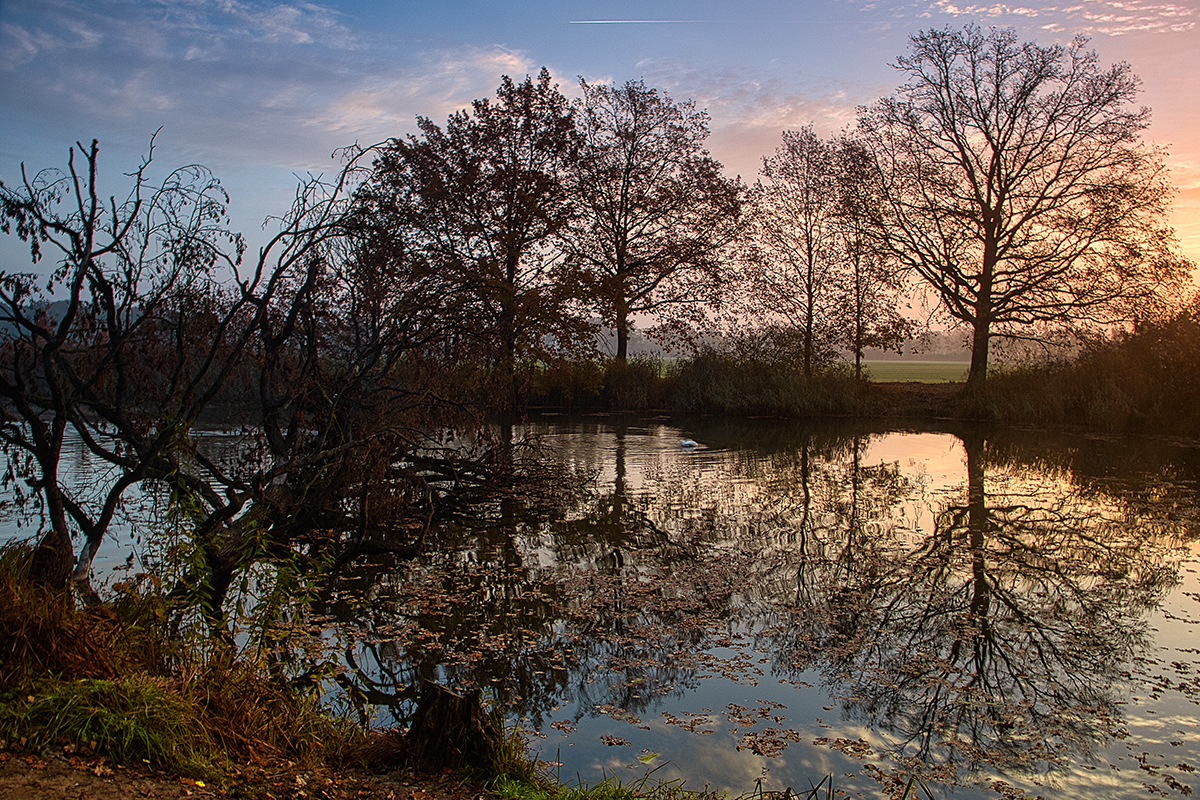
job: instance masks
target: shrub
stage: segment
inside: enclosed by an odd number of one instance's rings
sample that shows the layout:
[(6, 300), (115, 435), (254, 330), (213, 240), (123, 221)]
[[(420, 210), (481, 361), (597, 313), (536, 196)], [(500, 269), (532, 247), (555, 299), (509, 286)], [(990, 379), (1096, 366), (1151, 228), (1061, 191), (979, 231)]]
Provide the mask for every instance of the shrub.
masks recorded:
[(865, 388), (845, 370), (832, 366), (807, 379), (796, 366), (757, 360), (748, 360), (707, 349), (692, 359), (678, 364), (671, 404), (676, 410), (693, 413), (754, 415), (800, 416), (856, 413), (862, 408)]
[(1148, 431), (1200, 435), (1200, 309), (1194, 307), (1166, 321), (1144, 323), (1109, 340), (1091, 346), (1072, 362), (1023, 366), (996, 372), (989, 380), (981, 401), (986, 415), (1002, 421), (1041, 424), (1079, 424), (1105, 431)]
[(78, 608), (70, 593), (37, 585), (28, 578), (33, 549), (23, 543), (0, 546), (0, 687), (0, 739), (22, 740), (37, 748), (63, 741), (94, 749), (121, 763), (163, 765), (190, 775), (207, 777), (227, 762), (279, 757), (310, 762), (335, 751), (353, 736), (348, 727), (322, 714), (316, 703), (221, 641), (180, 642), (167, 635), (168, 602), (148, 580), (137, 586), (125, 585), (109, 607)]

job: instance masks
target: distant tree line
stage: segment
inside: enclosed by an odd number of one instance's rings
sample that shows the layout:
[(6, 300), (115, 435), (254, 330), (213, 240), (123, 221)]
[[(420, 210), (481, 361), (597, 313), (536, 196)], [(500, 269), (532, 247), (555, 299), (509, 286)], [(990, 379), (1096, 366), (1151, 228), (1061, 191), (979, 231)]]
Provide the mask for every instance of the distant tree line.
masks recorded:
[[(420, 117), (416, 133), (344, 152), (344, 168), (332, 178), (309, 177), (256, 254), (229, 228), (224, 190), (205, 168), (190, 165), (154, 182), (149, 155), (134, 173), (123, 201), (100, 195), (98, 145), (75, 147), (65, 170), (46, 170), (0, 186), (0, 229), (27, 242), (35, 265), (49, 255), (49, 269), (0, 271), (0, 436), (9, 460), (4, 480), (18, 502), (40, 511), (42, 574), (49, 583), (77, 582), (86, 596), (92, 558), (135, 486), (155, 494), (185, 544), (178, 590), (192, 595), (216, 630), (223, 629), (229, 596), (264, 559), (293, 571), (334, 567), (366, 552), (415, 552), (435, 519), (490, 507), (498, 496), (533, 492), (546, 468), (482, 422), (484, 413), (520, 409), (531, 372), (565, 361), (597, 360), (599, 330), (615, 332), (615, 363), (624, 364), (634, 327), (681, 348), (721, 322), (737, 354), (771, 351), (804, 385), (848, 352), (859, 375), (864, 349), (897, 347), (914, 331), (901, 299), (915, 284), (931, 294), (945, 315), (972, 332), (971, 385), (985, 381), (990, 341), (997, 336), (1033, 339), (1167, 316), (1186, 285), (1187, 266), (1165, 221), (1170, 193), (1160, 151), (1141, 142), (1149, 112), (1129, 107), (1139, 85), (1126, 64), (1102, 70), (1082, 39), (1062, 48), (1019, 43), (1011, 31), (970, 28), (919, 33), (897, 65), (907, 80), (895, 95), (860, 110), (857, 127), (826, 142), (809, 127), (786, 133), (753, 187), (727, 176), (706, 149), (708, 114), (637, 80), (608, 86), (581, 82), (579, 99), (570, 102), (544, 69), (450, 116), (444, 126)], [(193, 432), (219, 410), (237, 422), (237, 445), (216, 451), (201, 447)], [(65, 479), (62, 458), (69, 439), (77, 439), (102, 468), (82, 489)]]

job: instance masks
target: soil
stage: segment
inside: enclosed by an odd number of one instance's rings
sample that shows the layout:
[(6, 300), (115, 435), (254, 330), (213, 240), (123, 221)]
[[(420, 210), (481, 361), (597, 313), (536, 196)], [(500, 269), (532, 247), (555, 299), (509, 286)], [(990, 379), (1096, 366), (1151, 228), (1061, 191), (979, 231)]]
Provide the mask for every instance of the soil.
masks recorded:
[(928, 418), (959, 417), (958, 399), (963, 389), (962, 384), (947, 383), (892, 382), (872, 384), (869, 399), (874, 411), (882, 416)]
[(59, 751), (38, 754), (0, 750), (0, 800), (123, 800), (134, 798), (228, 797), (249, 800), (282, 800), (286, 798), (309, 798), (320, 800), (494, 800), (491, 794), (477, 786), (462, 783), (449, 774), (424, 776), (401, 773), (374, 775), (349, 772), (341, 773), (307, 769), (293, 763), (247, 766), (236, 769), (217, 785), (158, 771), (121, 767), (104, 758)]

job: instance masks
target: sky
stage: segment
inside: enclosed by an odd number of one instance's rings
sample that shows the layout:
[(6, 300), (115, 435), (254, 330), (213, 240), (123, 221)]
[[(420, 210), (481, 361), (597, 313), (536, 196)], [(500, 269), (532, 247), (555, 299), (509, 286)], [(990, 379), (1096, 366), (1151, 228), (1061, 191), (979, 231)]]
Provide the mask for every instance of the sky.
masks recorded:
[[(0, 181), (18, 181), (21, 170), (64, 165), (71, 144), (99, 139), (106, 191), (118, 192), (157, 131), (154, 162), (162, 169), (201, 162), (219, 176), (230, 194), (233, 225), (253, 237), (267, 215), (286, 212), (298, 175), (336, 171), (335, 149), (355, 143), (368, 144), (414, 131), (418, 114), (442, 123), (448, 114), (494, 92), (503, 74), (519, 79), (546, 66), (567, 95), (577, 95), (580, 77), (592, 83), (641, 79), (677, 100), (692, 99), (712, 116), (708, 149), (731, 173), (753, 182), (763, 156), (775, 151), (782, 131), (810, 124), (827, 136), (853, 125), (856, 107), (893, 93), (904, 77), (892, 67), (916, 31), (973, 25), (1014, 28), (1023, 40), (1065, 44), (1078, 34), (1089, 37), (1103, 64), (1127, 61), (1143, 81), (1142, 103), (1154, 111), (1145, 139), (1168, 149), (1172, 181), (1178, 189), (1172, 218), (1187, 256), (1200, 263), (1200, 1), (1110, 0), (1021, 0), (977, 5), (947, 0), (710, 0), (618, 2), (564, 2), (496, 0), (275, 2), (242, 0), (0, 0)], [(22, 269), (7, 246), (0, 251), (0, 269)]]

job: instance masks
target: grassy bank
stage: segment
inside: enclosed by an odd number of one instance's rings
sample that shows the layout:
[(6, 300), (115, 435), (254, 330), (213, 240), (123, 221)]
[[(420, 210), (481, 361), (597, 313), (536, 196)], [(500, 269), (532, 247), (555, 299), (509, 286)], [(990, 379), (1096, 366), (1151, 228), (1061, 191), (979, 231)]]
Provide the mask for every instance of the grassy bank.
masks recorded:
[(582, 411), (658, 411), (735, 416), (809, 417), (814, 416), (953, 416), (959, 413), (953, 402), (962, 385), (930, 379), (928, 371), (917, 370), (916, 377), (893, 369), (887, 382), (856, 381), (847, 365), (828, 365), (809, 377), (787, 362), (748, 359), (710, 351), (687, 359), (633, 359), (626, 363), (593, 361), (565, 362), (533, 372), (529, 380), (528, 407), (549, 408)]
[[(477, 799), (483, 792), (511, 800), (724, 800), (728, 795), (653, 780), (653, 773), (629, 785), (612, 777), (592, 786), (566, 786), (530, 758), (522, 740), (504, 728), (499, 714), (486, 711), (478, 695), (461, 696), (443, 691), (422, 693), (410, 730), (371, 731), (329, 714), (314, 698), (272, 674), (267, 665), (211, 640), (187, 641), (171, 634), (169, 603), (161, 594), (126, 584), (103, 606), (81, 607), (70, 594), (36, 585), (27, 578), (33, 549), (11, 543), (0, 548), (0, 750), (78, 761), (77, 756), (95, 756), (119, 767), (190, 778), (189, 785), (231, 796), (261, 798), (285, 796), (383, 798), (418, 793), (433, 800)], [(62, 785), (77, 791), (82, 779), (107, 782), (100, 796), (121, 796), (120, 776), (94, 759), (85, 772), (67, 773)], [(766, 792), (760, 788), (734, 800), (800, 800), (835, 796), (830, 776), (804, 791)], [(366, 777), (381, 774), (397, 775), (403, 783), (371, 784)], [(893, 796), (917, 798), (912, 780)], [(42, 775), (37, 782), (51, 797), (56, 788)], [(451, 710), (428, 698), (451, 698)]]
[(168, 605), (162, 595), (126, 585), (104, 606), (80, 607), (71, 594), (37, 585), (27, 579), (33, 549), (12, 543), (0, 549), (0, 733), (0, 739), (34, 750), (58, 747), (106, 756), (118, 764), (168, 769), (188, 777), (218, 782), (237, 763), (286, 760), (308, 765), (350, 760), (364, 743), (361, 732), (322, 713), (314, 699), (302, 697), (255, 662), (214, 641), (187, 643), (169, 636)]
[(534, 371), (529, 380), (528, 404), (532, 407), (549, 407), (582, 410), (634, 411), (659, 410), (707, 414), (796, 416), (855, 413), (864, 405), (864, 384), (855, 380), (845, 369), (829, 368), (807, 377), (788, 364), (745, 359), (709, 350), (689, 359), (634, 358), (627, 362), (586, 360), (563, 363)]
[(857, 416), (887, 418), (924, 417), (957, 418), (1051, 427), (1070, 427), (1117, 433), (1163, 433), (1200, 437), (1200, 310), (1190, 310), (1165, 321), (1141, 324), (1131, 331), (1094, 343), (1071, 360), (994, 366), (984, 387), (968, 389), (964, 383), (945, 379), (962, 376), (964, 365), (951, 362), (880, 362), (869, 365), (868, 381), (855, 380), (847, 364), (828, 364), (809, 377), (787, 360), (708, 351), (687, 359), (564, 362), (551, 369), (534, 370), (529, 380), (528, 406), (591, 411), (656, 411), (737, 416)]
[(1200, 308), (1180, 314), (1170, 320), (1139, 325), (1135, 329), (1089, 347), (1073, 361), (1029, 365), (993, 371), (983, 392), (962, 398), (961, 405), (965, 412), (996, 421), (1040, 425), (1072, 425), (1105, 432), (1138, 433), (1168, 433), (1185, 436), (1200, 436)]

